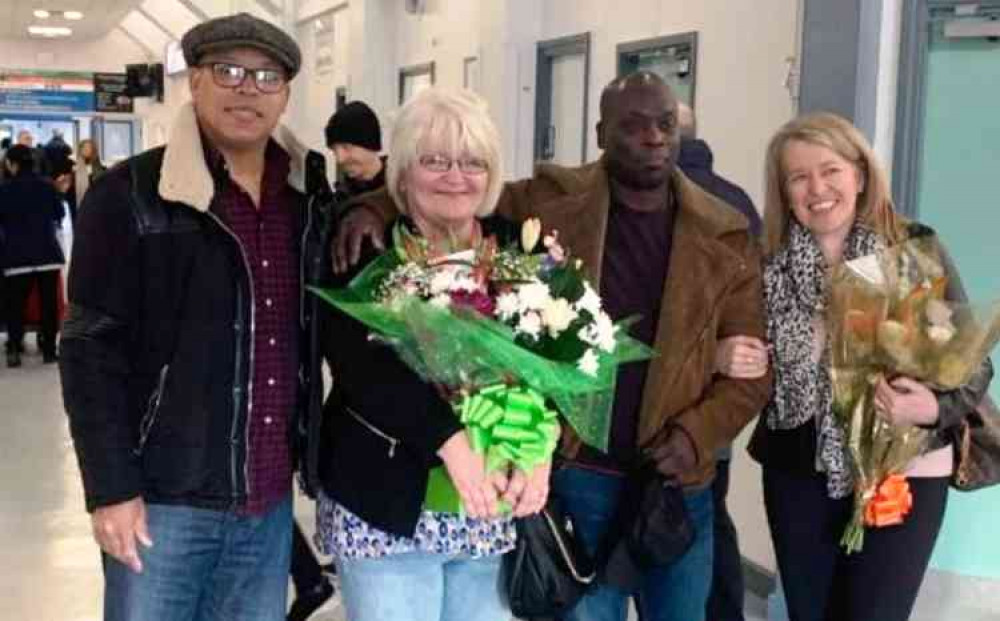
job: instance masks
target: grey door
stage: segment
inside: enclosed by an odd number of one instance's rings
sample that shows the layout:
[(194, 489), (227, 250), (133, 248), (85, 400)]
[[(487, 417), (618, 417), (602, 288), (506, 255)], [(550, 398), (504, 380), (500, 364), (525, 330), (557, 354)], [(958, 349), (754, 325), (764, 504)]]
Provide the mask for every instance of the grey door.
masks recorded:
[(590, 57), (590, 33), (539, 42), (537, 55), (535, 135), (535, 160), (552, 162), (567, 166), (575, 166), (586, 162), (588, 93)]

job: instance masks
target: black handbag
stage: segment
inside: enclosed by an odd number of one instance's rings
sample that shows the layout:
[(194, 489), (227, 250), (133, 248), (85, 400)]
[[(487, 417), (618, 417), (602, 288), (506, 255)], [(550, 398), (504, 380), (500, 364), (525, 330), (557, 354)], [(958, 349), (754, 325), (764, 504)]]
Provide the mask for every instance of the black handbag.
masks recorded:
[(1000, 412), (991, 398), (987, 394), (973, 412), (969, 414), (957, 430), (955, 441), (955, 448), (957, 455), (955, 471), (951, 480), (952, 487), (961, 491), (974, 491), (1000, 483)]
[(570, 516), (562, 511), (557, 500), (550, 495), (547, 505), (541, 512), (515, 521), (517, 537), (515, 549), (505, 555), (503, 562), (503, 583), (506, 588), (507, 601), (515, 617), (526, 620), (561, 616), (576, 603), (595, 579), (596, 572), (592, 561), (585, 552), (577, 536)]
[(646, 468), (636, 477), (623, 502), (624, 512), (621, 517), (621, 530), (611, 548), (603, 567), (603, 579), (608, 583), (628, 592), (639, 588), (644, 574), (650, 569), (669, 566), (684, 555), (691, 547), (695, 538), (695, 531), (686, 508), (683, 492), (678, 486), (666, 485), (662, 477), (652, 468)]

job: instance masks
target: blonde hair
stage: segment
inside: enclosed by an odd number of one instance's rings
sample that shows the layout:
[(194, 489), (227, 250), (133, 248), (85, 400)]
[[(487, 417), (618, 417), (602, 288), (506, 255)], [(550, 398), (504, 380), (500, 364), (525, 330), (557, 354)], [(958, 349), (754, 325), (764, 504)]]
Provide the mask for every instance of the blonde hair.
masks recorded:
[(448, 89), (433, 87), (416, 94), (401, 108), (393, 128), (387, 164), (387, 190), (401, 213), (407, 213), (408, 207), (402, 183), (410, 167), (416, 163), (420, 156), (431, 152), (449, 156), (454, 159), (464, 156), (484, 159), (488, 166), (488, 181), (485, 195), (475, 214), (478, 218), (488, 216), (494, 211), (502, 188), (503, 178), (499, 133), (489, 115), (485, 101), (472, 91), (465, 89)]
[(770, 141), (766, 155), (764, 227), (765, 256), (770, 256), (779, 251), (786, 241), (793, 214), (786, 193), (784, 155), (787, 144), (791, 141), (798, 141), (827, 148), (857, 167), (862, 177), (862, 188), (857, 201), (857, 219), (891, 242), (898, 242), (904, 235), (906, 223), (894, 210), (887, 176), (867, 140), (851, 122), (833, 113), (819, 112), (803, 115), (783, 125)]

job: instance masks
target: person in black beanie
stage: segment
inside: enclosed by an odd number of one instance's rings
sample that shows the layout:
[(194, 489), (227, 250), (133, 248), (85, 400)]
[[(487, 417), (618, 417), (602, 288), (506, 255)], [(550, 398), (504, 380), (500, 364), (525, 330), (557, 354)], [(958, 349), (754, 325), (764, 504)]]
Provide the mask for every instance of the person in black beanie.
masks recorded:
[(347, 104), (330, 117), (325, 130), (326, 143), (336, 159), (338, 167), (343, 174), (335, 187), (335, 200), (337, 205), (341, 206), (353, 197), (385, 187), (385, 158), (379, 155), (382, 147), (380, 125), (377, 117), (370, 107), (361, 101), (354, 101)]
[[(330, 117), (325, 130), (326, 143), (336, 159), (339, 170), (343, 173), (334, 188), (333, 204), (337, 210), (353, 197), (385, 186), (385, 161), (379, 154), (381, 147), (381, 132), (378, 120), (371, 108), (358, 100), (347, 104)], [(290, 572), (296, 596), (287, 615), (286, 621), (303, 621), (309, 617), (332, 597), (335, 590), (324, 570), (333, 571), (332, 565), (325, 568), (319, 564), (300, 527), (295, 523), (291, 557)]]

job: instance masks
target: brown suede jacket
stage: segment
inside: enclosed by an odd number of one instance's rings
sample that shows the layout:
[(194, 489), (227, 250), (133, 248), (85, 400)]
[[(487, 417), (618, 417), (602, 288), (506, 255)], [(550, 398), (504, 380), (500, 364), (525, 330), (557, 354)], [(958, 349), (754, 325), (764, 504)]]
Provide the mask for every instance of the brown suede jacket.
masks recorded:
[[(694, 184), (682, 172), (675, 170), (672, 181), (678, 206), (670, 264), (654, 348), (659, 353), (650, 363), (640, 413), (638, 444), (643, 447), (668, 423), (680, 425), (694, 442), (698, 464), (681, 478), (682, 485), (698, 487), (707, 484), (713, 476), (715, 451), (730, 444), (740, 431), (760, 412), (771, 394), (771, 374), (757, 380), (734, 380), (714, 373), (717, 342), (727, 336), (746, 335), (764, 338), (765, 330), (759, 248), (749, 234), (746, 219)], [(559, 230), (560, 241), (576, 256), (583, 260), (588, 277), (599, 290), (606, 227), (610, 205), (609, 182), (603, 159), (574, 169), (542, 163), (533, 178), (506, 184), (496, 212), (518, 222), (534, 216), (541, 219), (543, 231)], [(396, 214), (387, 192), (368, 194), (361, 201), (388, 220)], [(567, 428), (560, 449), (563, 455), (571, 459), (580, 448), (580, 439)]]

